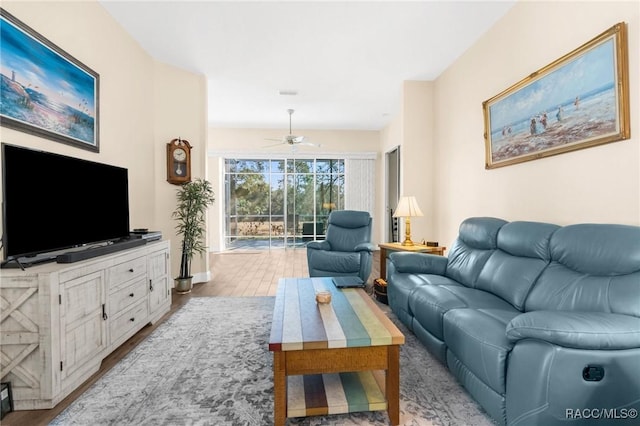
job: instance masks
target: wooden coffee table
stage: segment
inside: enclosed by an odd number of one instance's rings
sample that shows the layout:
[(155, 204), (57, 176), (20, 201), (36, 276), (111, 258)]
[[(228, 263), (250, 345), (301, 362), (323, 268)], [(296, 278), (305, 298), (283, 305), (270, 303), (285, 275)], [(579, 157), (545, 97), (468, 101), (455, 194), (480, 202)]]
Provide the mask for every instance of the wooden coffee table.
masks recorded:
[[(329, 278), (286, 278), (280, 280), (276, 296), (269, 348), (273, 352), (274, 386), (274, 420), (276, 426), (284, 425), (287, 417), (299, 417), (365, 411), (387, 410), (392, 425), (399, 425), (399, 345), (404, 344), (404, 336), (375, 303), (362, 289), (337, 289)], [(315, 293), (322, 290), (331, 291), (332, 299), (330, 304), (316, 304)]]

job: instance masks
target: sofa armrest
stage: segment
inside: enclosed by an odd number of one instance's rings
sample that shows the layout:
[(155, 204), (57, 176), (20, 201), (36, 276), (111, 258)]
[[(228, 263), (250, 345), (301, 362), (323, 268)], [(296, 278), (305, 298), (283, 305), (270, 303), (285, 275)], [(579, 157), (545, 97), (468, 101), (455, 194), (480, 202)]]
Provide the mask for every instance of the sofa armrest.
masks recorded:
[(529, 338), (541, 340), (560, 346), (578, 349), (607, 350), (615, 350), (640, 348), (640, 318), (632, 316), (599, 312), (535, 311), (516, 316), (507, 325), (506, 334), (508, 339), (513, 342)]
[(369, 243), (361, 243), (357, 245), (356, 245), (354, 249), (354, 251), (358, 252), (361, 251), (365, 251), (372, 252), (374, 249), (375, 248), (373, 244)]
[(389, 255), (389, 258), (397, 272), (404, 273), (422, 273), (429, 274), (444, 275), (447, 263), (447, 258), (442, 256), (424, 253), (402, 252), (394, 252)]
[(323, 241), (312, 241), (307, 244), (307, 249), (311, 249), (322, 250), (330, 251), (331, 250), (331, 246), (329, 242), (325, 240), (321, 240)]

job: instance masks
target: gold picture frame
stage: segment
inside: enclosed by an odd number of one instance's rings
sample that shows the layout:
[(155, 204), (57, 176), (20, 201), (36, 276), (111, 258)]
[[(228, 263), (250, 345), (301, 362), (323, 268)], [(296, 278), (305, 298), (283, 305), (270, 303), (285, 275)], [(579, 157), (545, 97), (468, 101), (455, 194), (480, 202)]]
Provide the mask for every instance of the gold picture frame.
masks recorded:
[(620, 22), (578, 48), (525, 78), (497, 95), (483, 102), (485, 130), (485, 169), (492, 169), (630, 138), (629, 86), (628, 81), (628, 52), (626, 23)]

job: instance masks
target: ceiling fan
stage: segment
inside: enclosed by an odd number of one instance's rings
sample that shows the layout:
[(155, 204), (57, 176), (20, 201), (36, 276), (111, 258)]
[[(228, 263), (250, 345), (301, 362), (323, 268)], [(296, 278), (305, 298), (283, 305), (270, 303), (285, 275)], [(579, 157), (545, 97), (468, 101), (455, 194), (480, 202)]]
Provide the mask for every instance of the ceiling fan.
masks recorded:
[(282, 137), (281, 139), (265, 138), (265, 140), (274, 141), (279, 141), (279, 143), (272, 145), (266, 147), (271, 147), (283, 145), (290, 145), (293, 147), (300, 145), (319, 147), (321, 145), (307, 141), (305, 136), (292, 135), (291, 118), (292, 114), (294, 113), (294, 109), (288, 109), (287, 111), (289, 115), (289, 134)]

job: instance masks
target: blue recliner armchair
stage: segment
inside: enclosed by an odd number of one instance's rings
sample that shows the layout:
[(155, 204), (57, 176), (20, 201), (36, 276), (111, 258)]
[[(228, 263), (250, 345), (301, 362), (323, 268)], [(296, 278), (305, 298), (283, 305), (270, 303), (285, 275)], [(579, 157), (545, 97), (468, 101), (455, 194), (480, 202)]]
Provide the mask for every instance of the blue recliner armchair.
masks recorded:
[(368, 212), (350, 210), (332, 211), (328, 219), (328, 225), (326, 233), (326, 239), (322, 241), (313, 241), (307, 244), (307, 256), (309, 273), (311, 277), (343, 276), (359, 276), (365, 283), (371, 273), (372, 261), (372, 252), (374, 247), (371, 243), (372, 219)]

